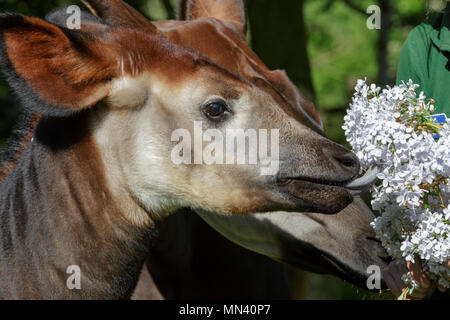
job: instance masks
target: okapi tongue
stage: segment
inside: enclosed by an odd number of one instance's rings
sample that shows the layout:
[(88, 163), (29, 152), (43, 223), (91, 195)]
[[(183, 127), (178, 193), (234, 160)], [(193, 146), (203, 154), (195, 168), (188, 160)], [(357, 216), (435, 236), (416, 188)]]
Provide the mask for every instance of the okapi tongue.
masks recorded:
[(363, 176), (351, 182), (344, 187), (349, 190), (353, 195), (357, 195), (366, 191), (374, 184), (377, 179), (377, 175), (381, 172), (380, 168), (377, 166), (371, 166), (366, 172)]

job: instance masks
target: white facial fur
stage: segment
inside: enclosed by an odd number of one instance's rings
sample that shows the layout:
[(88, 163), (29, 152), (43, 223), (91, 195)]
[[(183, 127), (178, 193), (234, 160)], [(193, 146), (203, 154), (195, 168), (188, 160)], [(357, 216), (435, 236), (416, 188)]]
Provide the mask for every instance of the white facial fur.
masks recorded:
[[(181, 207), (203, 208), (214, 211), (230, 212), (237, 208), (255, 207), (254, 202), (262, 202), (271, 197), (263, 192), (265, 178), (259, 175), (259, 165), (176, 165), (171, 160), (171, 151), (175, 144), (171, 139), (171, 135), (174, 130), (182, 128), (192, 131), (194, 121), (202, 121), (205, 130), (215, 128), (220, 130), (248, 128), (260, 125), (258, 120), (251, 116), (251, 108), (256, 108), (249, 99), (249, 93), (244, 89), (238, 99), (226, 99), (235, 114), (226, 124), (216, 127), (205, 118), (200, 109), (205, 102), (218, 97), (220, 90), (216, 90), (199, 78), (195, 78), (177, 85), (169, 85), (164, 81), (147, 73), (137, 78), (124, 78), (114, 81), (106, 106), (95, 112), (98, 116), (94, 122), (94, 137), (103, 157), (111, 184), (115, 186), (118, 194), (125, 189), (150, 212), (163, 216)], [(253, 185), (249, 191), (249, 180)]]
[[(294, 205), (276, 185), (276, 172), (270, 176), (261, 175), (262, 164), (226, 164), (220, 165), (194, 164), (175, 164), (170, 156), (177, 143), (171, 140), (174, 130), (187, 129), (194, 138), (194, 123), (201, 122), (204, 130), (215, 129), (226, 135), (226, 131), (232, 129), (274, 129), (279, 130), (281, 153), (293, 175), (303, 173), (322, 175), (326, 174), (320, 164), (320, 144), (327, 140), (286, 114), (270, 95), (256, 86), (225, 77), (206, 68), (200, 70), (175, 82), (160, 75), (145, 73), (135, 78), (125, 77), (114, 81), (107, 102), (92, 113), (98, 115), (93, 122), (94, 136), (102, 154), (111, 185), (119, 195), (125, 191), (147, 211), (160, 218), (182, 207), (227, 213), (247, 213), (270, 210)], [(213, 98), (222, 98), (231, 110), (232, 115), (223, 122), (210, 121), (202, 112), (202, 107)]]

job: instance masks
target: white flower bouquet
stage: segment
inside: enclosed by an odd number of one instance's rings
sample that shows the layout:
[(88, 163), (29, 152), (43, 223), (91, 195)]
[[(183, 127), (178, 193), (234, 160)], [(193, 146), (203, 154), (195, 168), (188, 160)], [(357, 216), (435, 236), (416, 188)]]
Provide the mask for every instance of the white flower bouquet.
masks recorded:
[[(352, 102), (346, 116), (343, 128), (349, 143), (362, 164), (362, 171), (377, 166), (379, 182), (371, 188), (373, 210), (380, 213), (372, 225), (386, 250), (395, 259), (401, 261), (413, 261), (419, 256), (422, 261), (423, 269), (430, 279), (437, 281), (439, 285), (449, 289), (450, 268), (444, 265), (450, 258), (450, 125), (446, 123), (437, 123), (434, 119), (434, 101), (425, 97), (422, 93), (416, 95), (416, 90), (419, 86), (410, 81), (397, 86), (382, 89), (373, 84), (368, 86), (365, 80), (358, 80)], [(407, 273), (403, 279), (412, 289), (418, 286)]]

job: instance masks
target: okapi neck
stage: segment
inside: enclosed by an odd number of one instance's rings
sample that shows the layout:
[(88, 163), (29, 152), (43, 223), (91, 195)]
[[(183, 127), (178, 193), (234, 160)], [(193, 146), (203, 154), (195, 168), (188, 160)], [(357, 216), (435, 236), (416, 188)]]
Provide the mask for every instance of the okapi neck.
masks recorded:
[[(0, 282), (0, 298), (13, 299), (121, 299), (130, 298), (138, 280), (139, 275), (153, 238), (152, 227), (135, 226), (126, 219), (119, 203), (126, 199), (115, 199), (109, 190), (104, 174), (102, 161), (90, 136), (82, 114), (70, 119), (43, 119), (39, 124), (31, 141), (25, 149), (17, 165), (0, 184)], [(67, 273), (69, 266), (78, 266), (81, 272), (81, 289), (68, 289), (67, 281), (71, 274)]]

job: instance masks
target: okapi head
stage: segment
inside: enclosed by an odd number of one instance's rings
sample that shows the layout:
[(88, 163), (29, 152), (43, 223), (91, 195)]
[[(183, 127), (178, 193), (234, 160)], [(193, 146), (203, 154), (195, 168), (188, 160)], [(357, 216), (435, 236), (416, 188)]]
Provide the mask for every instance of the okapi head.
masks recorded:
[[(80, 132), (91, 137), (93, 147), (100, 152), (107, 184), (112, 194), (128, 193), (149, 216), (133, 217), (133, 221), (152, 222), (182, 207), (190, 207), (211, 216), (211, 212), (233, 215), (279, 210), (336, 213), (347, 207), (353, 200), (354, 191), (345, 187), (359, 174), (359, 161), (350, 151), (326, 138), (318, 115), (311, 103), (302, 96), (283, 71), (270, 71), (251, 50), (245, 40), (245, 12), (242, 0), (202, 0), (180, 1), (179, 21), (151, 22), (120, 0), (98, 1), (84, 0), (95, 17), (83, 12), (80, 31), (67, 29), (65, 11), (56, 11), (49, 15), (47, 21), (15, 14), (0, 15), (2, 62), (10, 83), (27, 109), (42, 115), (43, 119), (88, 119), (80, 123)], [(198, 122), (203, 130), (226, 135), (229, 129), (279, 130), (279, 169), (271, 175), (261, 175), (262, 163), (217, 165), (177, 163), (171, 161), (174, 148), (177, 144), (172, 138), (173, 133), (182, 128), (195, 137)], [(287, 218), (276, 223), (288, 223), (299, 215), (285, 212)], [(194, 160), (197, 151), (190, 145), (184, 151)], [(225, 234), (221, 224), (206, 218), (212, 225)], [(346, 225), (335, 224), (349, 232), (353, 226), (350, 221)], [(309, 228), (307, 223), (299, 223), (297, 228)], [(268, 151), (275, 152), (275, 147), (271, 146)], [(299, 250), (304, 247), (299, 240)]]

